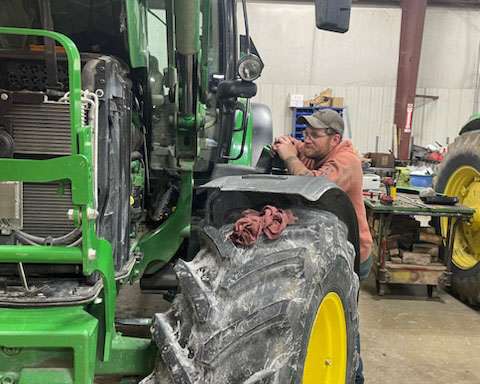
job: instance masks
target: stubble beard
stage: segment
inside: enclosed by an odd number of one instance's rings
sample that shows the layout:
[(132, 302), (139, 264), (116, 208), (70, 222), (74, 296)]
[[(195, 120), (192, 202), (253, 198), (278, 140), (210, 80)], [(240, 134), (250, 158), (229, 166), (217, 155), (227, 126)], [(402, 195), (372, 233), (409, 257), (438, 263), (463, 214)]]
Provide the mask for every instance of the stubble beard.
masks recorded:
[(304, 152), (304, 154), (307, 158), (319, 161), (325, 158), (329, 151), (321, 151), (313, 149), (306, 149)]

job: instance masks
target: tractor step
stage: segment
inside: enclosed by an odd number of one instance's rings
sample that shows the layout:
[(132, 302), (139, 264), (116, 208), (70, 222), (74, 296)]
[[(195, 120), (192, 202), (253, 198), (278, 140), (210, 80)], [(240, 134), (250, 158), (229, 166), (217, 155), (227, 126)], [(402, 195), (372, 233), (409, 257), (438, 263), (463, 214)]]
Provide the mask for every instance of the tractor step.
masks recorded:
[[(0, 309), (0, 338), (1, 342), (0, 365), (0, 371), (19, 372), (18, 382), (23, 384), (48, 383), (56, 383), (62, 377), (63, 383), (87, 384), (92, 383), (95, 369), (97, 342), (98, 320), (86, 312), (80, 307), (64, 307), (60, 308), (18, 309)], [(35, 359), (33, 351), (38, 348), (56, 350), (64, 358), (70, 355), (70, 364), (59, 370), (50, 368), (48, 360), (43, 361)], [(70, 376), (69, 382), (63, 379)], [(32, 369), (25, 370), (25, 365)]]
[(66, 368), (62, 369), (54, 368), (56, 369), (40, 368), (26, 368), (22, 369), (20, 377), (18, 384), (46, 384), (44, 383), (53, 384), (72, 384), (74, 383), (71, 370)]

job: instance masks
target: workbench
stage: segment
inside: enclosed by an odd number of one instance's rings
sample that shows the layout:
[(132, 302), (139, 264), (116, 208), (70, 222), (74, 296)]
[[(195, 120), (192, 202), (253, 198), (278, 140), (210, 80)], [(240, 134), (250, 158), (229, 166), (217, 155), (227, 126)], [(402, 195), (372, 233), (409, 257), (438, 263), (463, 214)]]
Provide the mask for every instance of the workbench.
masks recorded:
[[(450, 206), (446, 205), (433, 205), (423, 203), (418, 195), (398, 193), (395, 201), (390, 205), (382, 204), (377, 196), (365, 196), (364, 200), (371, 232), (375, 234), (373, 238), (372, 256), (374, 257), (373, 269), (375, 274), (378, 295), (384, 295), (387, 284), (409, 284), (426, 285), (429, 297), (433, 296), (440, 281), (445, 286), (450, 286), (452, 256), (455, 237), (455, 230), (460, 223), (471, 218), (475, 210), (458, 204)], [(424, 265), (391, 263), (387, 249), (387, 238), (392, 221), (398, 216), (447, 218), (446, 234), (442, 235), (443, 239), (443, 249), (441, 262)], [(375, 224), (375, 231), (371, 228)]]

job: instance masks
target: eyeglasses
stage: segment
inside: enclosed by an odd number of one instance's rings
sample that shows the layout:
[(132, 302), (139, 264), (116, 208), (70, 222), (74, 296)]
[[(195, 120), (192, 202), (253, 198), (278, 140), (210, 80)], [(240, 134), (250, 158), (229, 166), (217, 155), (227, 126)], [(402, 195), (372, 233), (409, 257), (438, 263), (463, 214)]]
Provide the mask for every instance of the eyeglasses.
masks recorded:
[[(328, 136), (332, 136), (333, 135), (326, 133), (327, 132), (323, 131), (324, 133), (322, 134), (316, 131), (308, 132), (305, 129), (303, 132), (303, 136), (304, 140), (308, 139), (312, 140), (316, 140), (316, 139)], [(319, 129), (318, 131), (320, 131)]]

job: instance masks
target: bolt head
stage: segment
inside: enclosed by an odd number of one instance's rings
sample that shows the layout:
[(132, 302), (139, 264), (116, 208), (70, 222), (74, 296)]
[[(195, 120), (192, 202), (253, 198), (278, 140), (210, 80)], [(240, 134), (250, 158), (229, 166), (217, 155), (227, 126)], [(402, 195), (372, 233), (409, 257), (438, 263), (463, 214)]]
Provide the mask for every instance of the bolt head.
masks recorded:
[(0, 384), (14, 384), (15, 382), (14, 378), (13, 378), (10, 376), (3, 376), (0, 380)]
[(87, 256), (90, 261), (92, 261), (96, 259), (96, 251), (97, 250), (89, 248), (91, 249), (88, 249), (88, 251)]
[(87, 208), (87, 217), (89, 220), (93, 220), (97, 219), (98, 215), (98, 211), (92, 208)]
[(9, 96), (7, 93), (3, 93), (0, 95), (0, 99), (4, 101), (8, 100)]
[(12, 356), (17, 355), (21, 352), (21, 348), (9, 347), (1, 347), (1, 351), (5, 354), (9, 356)]

